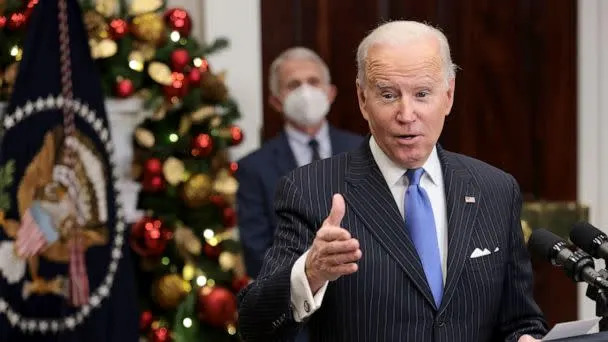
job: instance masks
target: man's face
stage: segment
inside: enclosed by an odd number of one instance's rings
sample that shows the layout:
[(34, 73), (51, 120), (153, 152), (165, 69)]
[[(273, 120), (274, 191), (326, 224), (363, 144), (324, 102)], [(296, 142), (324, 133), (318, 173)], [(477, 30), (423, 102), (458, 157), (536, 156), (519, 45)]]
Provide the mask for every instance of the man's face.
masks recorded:
[(439, 52), (439, 44), (435, 38), (421, 38), (404, 46), (378, 44), (371, 47), (368, 52), (366, 66), (366, 80), (364, 85), (357, 81), (357, 90), (360, 109), (364, 117), (368, 122), (371, 132), (380, 147), (392, 161), (405, 168), (420, 168), (428, 158), (442, 131), (445, 118), (449, 113), (453, 104), (454, 88), (454, 80), (450, 80), (447, 84)]
[(278, 70), (279, 88), (279, 93), (275, 96), (271, 94), (269, 102), (273, 108), (279, 112), (283, 112), (282, 106), (288, 94), (303, 84), (307, 84), (320, 89), (327, 94), (329, 102), (332, 104), (336, 94), (335, 86), (328, 84), (324, 78), (321, 66), (313, 61), (300, 59), (287, 59), (281, 63)]

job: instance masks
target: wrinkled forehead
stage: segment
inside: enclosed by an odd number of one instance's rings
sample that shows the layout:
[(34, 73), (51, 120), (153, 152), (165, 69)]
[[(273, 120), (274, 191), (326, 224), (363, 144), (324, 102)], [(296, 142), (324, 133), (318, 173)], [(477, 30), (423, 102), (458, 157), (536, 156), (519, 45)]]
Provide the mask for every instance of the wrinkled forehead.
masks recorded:
[(286, 84), (293, 80), (306, 80), (312, 78), (317, 78), (321, 81), (325, 81), (323, 75), (323, 71), (321, 65), (315, 61), (308, 59), (297, 59), (293, 58), (284, 60), (279, 66), (279, 81), (281, 85)]
[(373, 84), (383, 80), (394, 79), (406, 79), (410, 80), (423, 79), (439, 82), (445, 78), (439, 45), (436, 39), (422, 38), (399, 44), (391, 43), (382, 43), (374, 44), (368, 51), (365, 65), (366, 71), (366, 77), (369, 82)]

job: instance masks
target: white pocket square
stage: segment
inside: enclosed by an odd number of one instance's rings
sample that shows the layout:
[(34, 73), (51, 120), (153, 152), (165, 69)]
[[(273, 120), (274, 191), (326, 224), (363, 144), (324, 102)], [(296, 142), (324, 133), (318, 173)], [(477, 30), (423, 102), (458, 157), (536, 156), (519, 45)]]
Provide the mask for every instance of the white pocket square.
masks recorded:
[(476, 248), (472, 253), (470, 256), (470, 258), (477, 258), (482, 257), (488, 255), (492, 254), (491, 253), (487, 248), (485, 248), (482, 250), (478, 248)]

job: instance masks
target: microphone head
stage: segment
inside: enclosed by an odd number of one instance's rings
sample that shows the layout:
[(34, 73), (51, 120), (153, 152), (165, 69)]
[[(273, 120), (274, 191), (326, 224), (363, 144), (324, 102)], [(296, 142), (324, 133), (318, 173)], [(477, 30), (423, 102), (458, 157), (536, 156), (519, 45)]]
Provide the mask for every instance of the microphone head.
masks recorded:
[(549, 231), (545, 229), (540, 228), (532, 231), (532, 233), (528, 242), (528, 249), (531, 253), (541, 257), (547, 260), (552, 261), (557, 253), (559, 252), (559, 248), (556, 249), (556, 246), (561, 243), (565, 244), (564, 240), (558, 236)]
[(592, 225), (586, 222), (579, 222), (574, 224), (572, 229), (570, 233), (570, 238), (573, 243), (578, 246), (583, 250), (594, 256), (597, 249), (601, 243), (601, 241), (608, 241), (608, 236), (598, 229)]

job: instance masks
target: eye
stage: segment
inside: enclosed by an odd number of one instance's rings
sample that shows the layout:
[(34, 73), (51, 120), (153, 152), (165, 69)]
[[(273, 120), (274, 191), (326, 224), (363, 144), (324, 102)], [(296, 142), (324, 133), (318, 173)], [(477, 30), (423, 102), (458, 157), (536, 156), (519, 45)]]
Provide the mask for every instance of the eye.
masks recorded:
[(430, 96), (430, 92), (426, 90), (422, 91), (420, 91), (415, 94), (416, 98), (422, 98), (420, 99), (428, 97), (429, 94)]
[(396, 99), (397, 97), (397, 95), (395, 93), (391, 92), (382, 92), (381, 95), (384, 100), (391, 101)]

